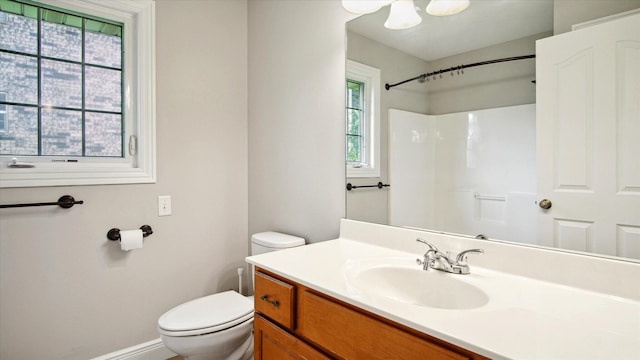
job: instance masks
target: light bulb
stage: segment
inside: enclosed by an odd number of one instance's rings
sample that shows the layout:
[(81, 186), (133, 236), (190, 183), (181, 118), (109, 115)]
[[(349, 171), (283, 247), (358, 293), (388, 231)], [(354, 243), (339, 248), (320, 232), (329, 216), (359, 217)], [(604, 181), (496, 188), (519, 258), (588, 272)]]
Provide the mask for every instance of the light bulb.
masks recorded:
[(417, 25), (421, 23), (422, 19), (417, 13), (413, 0), (399, 0), (392, 3), (389, 15), (384, 25), (386, 28), (393, 29), (406, 29)]
[(447, 16), (456, 14), (461, 12), (465, 10), (470, 4), (470, 0), (431, 0), (426, 9), (427, 13), (431, 15), (438, 16)]

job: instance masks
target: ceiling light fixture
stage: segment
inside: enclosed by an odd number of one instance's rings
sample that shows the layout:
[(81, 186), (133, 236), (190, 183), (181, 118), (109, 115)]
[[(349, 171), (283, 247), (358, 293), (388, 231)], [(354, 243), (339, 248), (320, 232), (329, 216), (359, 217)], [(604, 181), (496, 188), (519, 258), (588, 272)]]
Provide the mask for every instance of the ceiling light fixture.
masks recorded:
[(390, 14), (384, 24), (385, 27), (389, 29), (406, 29), (417, 25), (421, 23), (422, 19), (417, 13), (413, 0), (397, 0), (391, 4)]
[(465, 10), (469, 6), (470, 2), (469, 0), (431, 0), (426, 9), (427, 13), (434, 16), (447, 16), (457, 14)]
[[(383, 25), (389, 29), (406, 29), (417, 25), (421, 23), (422, 19), (418, 13), (413, 0), (342, 0), (342, 6), (348, 11), (360, 15), (373, 13), (390, 4), (391, 8), (387, 19)], [(436, 16), (445, 16), (457, 14), (465, 10), (470, 5), (470, 0), (431, 0), (426, 8), (428, 14)]]

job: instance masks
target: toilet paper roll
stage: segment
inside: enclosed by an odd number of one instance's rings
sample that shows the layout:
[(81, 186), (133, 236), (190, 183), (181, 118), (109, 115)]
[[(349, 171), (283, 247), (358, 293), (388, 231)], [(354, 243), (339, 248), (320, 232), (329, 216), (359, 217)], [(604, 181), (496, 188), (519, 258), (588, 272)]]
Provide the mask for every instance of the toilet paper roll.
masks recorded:
[(129, 250), (139, 249), (143, 247), (143, 235), (142, 230), (139, 229), (135, 230), (120, 230), (120, 241), (121, 249), (125, 251), (131, 251)]

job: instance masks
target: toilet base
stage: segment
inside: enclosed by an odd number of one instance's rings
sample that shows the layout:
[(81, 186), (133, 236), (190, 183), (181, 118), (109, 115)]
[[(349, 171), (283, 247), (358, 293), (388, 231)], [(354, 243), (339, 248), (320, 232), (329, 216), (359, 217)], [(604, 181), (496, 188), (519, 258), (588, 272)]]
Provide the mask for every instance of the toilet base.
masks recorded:
[[(253, 359), (254, 350), (253, 335), (246, 340), (244, 344), (231, 354), (224, 360), (249, 360)], [(203, 354), (199, 355), (194, 355), (185, 357), (183, 356), (185, 360), (211, 360), (212, 358), (210, 354)]]
[(247, 360), (253, 358), (253, 318), (231, 328), (218, 332), (197, 336), (175, 337), (161, 334), (161, 339), (167, 348), (177, 354), (189, 360)]

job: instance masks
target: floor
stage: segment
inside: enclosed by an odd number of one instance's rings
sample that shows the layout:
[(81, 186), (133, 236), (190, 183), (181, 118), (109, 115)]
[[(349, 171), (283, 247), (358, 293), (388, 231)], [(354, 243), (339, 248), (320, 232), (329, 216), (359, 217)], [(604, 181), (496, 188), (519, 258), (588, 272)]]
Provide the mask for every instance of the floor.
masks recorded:
[(176, 356), (168, 359), (166, 360), (185, 360), (180, 356)]

